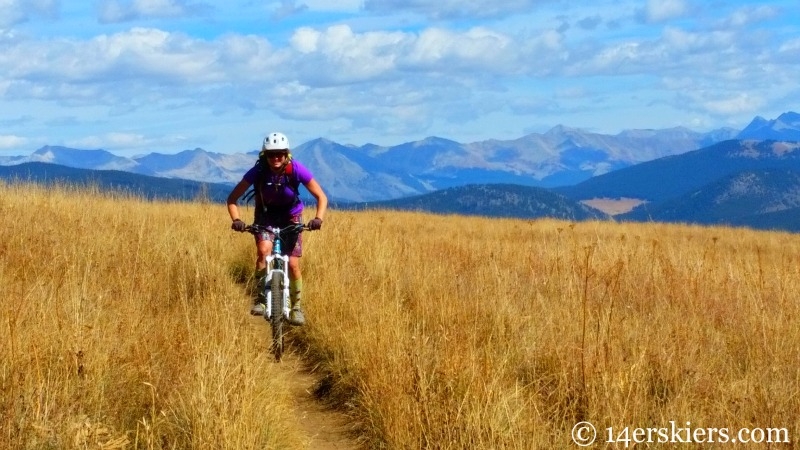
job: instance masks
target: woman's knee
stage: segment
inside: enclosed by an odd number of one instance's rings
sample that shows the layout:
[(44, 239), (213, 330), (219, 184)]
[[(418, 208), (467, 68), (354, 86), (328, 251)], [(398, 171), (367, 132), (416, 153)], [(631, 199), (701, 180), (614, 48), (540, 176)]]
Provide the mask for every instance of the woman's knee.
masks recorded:
[(257, 245), (257, 253), (259, 258), (265, 258), (271, 251), (272, 247), (272, 243), (268, 241), (260, 241)]
[(290, 257), (289, 260), (289, 268), (291, 272), (291, 274), (298, 278), (301, 273), (300, 264), (300, 258), (296, 257)]

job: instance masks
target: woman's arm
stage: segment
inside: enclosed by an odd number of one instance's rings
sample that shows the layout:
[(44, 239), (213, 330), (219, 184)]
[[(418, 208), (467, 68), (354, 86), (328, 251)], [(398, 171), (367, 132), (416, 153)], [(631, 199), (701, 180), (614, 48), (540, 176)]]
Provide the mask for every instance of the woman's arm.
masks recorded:
[(316, 214), (316, 218), (323, 219), (327, 209), (328, 202), (327, 197), (323, 190), (319, 184), (316, 180), (312, 178), (305, 186), (308, 190), (315, 198), (317, 203)]
[(230, 193), (227, 199), (227, 207), (231, 220), (234, 221), (240, 218), (237, 202), (240, 197), (245, 194), (245, 193), (252, 183), (249, 182), (243, 179), (236, 185)]

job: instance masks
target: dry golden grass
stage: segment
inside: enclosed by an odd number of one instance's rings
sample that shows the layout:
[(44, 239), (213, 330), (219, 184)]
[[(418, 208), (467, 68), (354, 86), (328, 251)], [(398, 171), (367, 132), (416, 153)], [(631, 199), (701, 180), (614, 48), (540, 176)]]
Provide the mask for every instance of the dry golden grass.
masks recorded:
[[(349, 413), (370, 448), (576, 448), (569, 433), (577, 421), (590, 420), (603, 435), (605, 427), (665, 427), (672, 421), (700, 428), (781, 427), (795, 440), (800, 430), (800, 330), (797, 325), (800, 284), (800, 237), (790, 234), (652, 224), (502, 220), (381, 211), (355, 212), (331, 211), (322, 230), (305, 236), (304, 280), (308, 326), (294, 333), (327, 376), (319, 390)], [(267, 326), (246, 315), (248, 304), (241, 282), (252, 268), (253, 247), (249, 237), (230, 232), (223, 205), (154, 203), (82, 189), (0, 185), (0, 293), (4, 299), (0, 320), (0, 446), (10, 448), (302, 448), (305, 438), (296, 434), (291, 402), (282, 390), (287, 376), (266, 352)]]
[(231, 236), (222, 206), (209, 204), (159, 204), (87, 190), (53, 189), (22, 185), (0, 187), (0, 255), (0, 285), (3, 301), (0, 323), (0, 447), (19, 449), (104, 448), (180, 449), (259, 448), (292, 448), (300, 445), (299, 437), (286, 432), (293, 419), (273, 363), (264, 356), (264, 336), (255, 336), (245, 314), (247, 300), (231, 274), (238, 267), (251, 266), (252, 241)]
[(307, 339), (327, 364), (334, 394), (352, 404), (373, 448), (576, 448), (569, 435), (576, 422), (590, 420), (603, 435), (606, 428), (683, 426), (729, 428), (731, 437), (739, 427), (784, 427), (792, 439), (798, 437), (800, 334), (797, 324), (800, 286), (800, 239), (797, 235), (658, 224), (570, 223), (449, 217), (379, 211), (355, 213), (336, 212), (326, 223), (324, 238), (315, 241), (308, 261), (311, 327), (306, 329)]

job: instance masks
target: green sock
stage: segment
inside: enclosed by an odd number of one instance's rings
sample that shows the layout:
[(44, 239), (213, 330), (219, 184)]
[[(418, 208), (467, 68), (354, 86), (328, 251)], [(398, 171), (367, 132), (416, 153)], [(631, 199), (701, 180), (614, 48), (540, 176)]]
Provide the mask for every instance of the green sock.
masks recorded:
[(302, 279), (290, 279), (290, 297), (292, 306), (299, 305), (301, 300), (302, 283)]
[(256, 293), (257, 301), (263, 302), (267, 299), (264, 296), (263, 292), (266, 285), (266, 275), (267, 271), (265, 267), (264, 269), (257, 269), (254, 274), (255, 279)]

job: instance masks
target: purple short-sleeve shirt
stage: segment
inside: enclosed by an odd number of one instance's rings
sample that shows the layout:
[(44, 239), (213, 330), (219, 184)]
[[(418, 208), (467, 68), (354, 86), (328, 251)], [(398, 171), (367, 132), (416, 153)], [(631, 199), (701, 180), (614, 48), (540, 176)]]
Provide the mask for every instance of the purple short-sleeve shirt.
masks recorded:
[[(299, 194), (292, 185), (296, 179), (300, 184), (305, 185), (314, 178), (310, 170), (296, 160), (291, 161), (293, 174), (289, 175), (281, 174), (275, 174), (270, 171), (265, 171), (264, 175), (264, 182), (261, 187), (261, 197), (267, 207), (271, 206), (279, 208), (294, 205), (288, 213), (292, 216), (296, 216), (302, 214), (304, 206), (302, 202), (297, 197)], [(255, 183), (259, 167), (255, 166), (244, 175), (243, 179), (253, 184)]]

